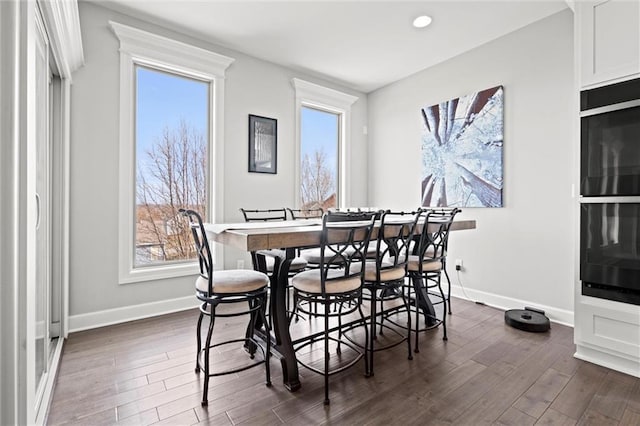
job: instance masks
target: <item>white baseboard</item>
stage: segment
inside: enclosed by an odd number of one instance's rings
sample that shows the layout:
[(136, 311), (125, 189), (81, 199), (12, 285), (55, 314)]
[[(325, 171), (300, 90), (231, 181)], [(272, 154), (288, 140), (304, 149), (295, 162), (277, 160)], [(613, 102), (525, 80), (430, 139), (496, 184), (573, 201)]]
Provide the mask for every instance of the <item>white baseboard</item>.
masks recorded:
[(599, 365), (640, 378), (640, 358), (631, 359), (627, 354), (619, 354), (612, 351), (609, 354), (605, 348), (591, 348), (584, 344), (577, 344), (574, 356), (576, 358)]
[(195, 308), (199, 306), (196, 296), (191, 296), (122, 307), (77, 315), (69, 316), (69, 332), (74, 332), (106, 326), (171, 313)]
[(483, 304), (503, 310), (518, 309), (522, 309), (526, 307), (536, 308), (545, 311), (545, 314), (552, 322), (571, 327), (574, 327), (574, 312), (543, 305), (537, 303), (503, 296), (472, 289), (466, 288), (464, 290), (459, 286), (452, 283), (451, 288), (451, 294), (456, 297), (471, 301), (485, 303)]
[[(74, 332), (146, 318), (196, 308), (200, 305), (194, 295), (180, 298), (129, 306), (70, 316), (69, 321), (69, 332)], [(521, 309), (528, 306), (543, 310), (552, 322), (572, 327), (574, 326), (574, 315), (572, 311), (563, 310), (531, 302), (466, 288), (462, 291), (462, 287), (452, 284), (452, 295), (459, 298), (483, 303), (489, 306), (504, 310), (513, 309)]]

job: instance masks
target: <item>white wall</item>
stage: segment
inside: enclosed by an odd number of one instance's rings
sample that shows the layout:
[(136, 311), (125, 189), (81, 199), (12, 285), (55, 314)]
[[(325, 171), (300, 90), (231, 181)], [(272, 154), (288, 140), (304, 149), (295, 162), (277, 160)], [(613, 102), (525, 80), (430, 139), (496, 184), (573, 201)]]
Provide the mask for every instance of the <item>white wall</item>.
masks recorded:
[[(572, 324), (575, 228), (571, 186), (575, 168), (572, 144), (574, 82), (573, 65), (573, 13), (566, 10), (450, 60), (369, 94), (369, 201), (372, 205), (414, 209), (420, 202), (421, 165), (420, 160), (421, 108), (487, 88), (503, 84), (505, 92), (504, 136), (504, 209), (465, 208), (461, 217), (477, 220), (477, 230), (452, 233), (449, 254), (453, 284), (458, 284), (452, 260), (459, 258), (464, 260), (464, 271), (459, 275), (467, 294), (471, 299), (506, 308), (521, 308), (525, 305), (543, 307), (551, 319)], [(460, 288), (454, 288), (455, 293), (460, 294)]]
[[(118, 285), (118, 153), (119, 63), (118, 41), (108, 27), (108, 21), (112, 20), (208, 49), (237, 59), (227, 70), (225, 83), (224, 194), (224, 221), (241, 221), (240, 207), (264, 208), (294, 206), (295, 95), (291, 79), (297, 77), (340, 90), (359, 97), (352, 110), (352, 179), (351, 183), (352, 205), (367, 205), (367, 163), (366, 140), (362, 133), (367, 114), (366, 95), (263, 61), (132, 18), (87, 2), (80, 2), (80, 15), (86, 65), (74, 75), (72, 97), (70, 245), (70, 329), (87, 327), (110, 321), (114, 318), (126, 319), (138, 312), (158, 312), (169, 307), (160, 301), (193, 296), (194, 277), (123, 285)], [(247, 143), (248, 113), (278, 118), (278, 171), (276, 175), (247, 173)], [(225, 249), (226, 267), (234, 267), (238, 258), (250, 259), (247, 255), (237, 250)], [(131, 305), (159, 302), (142, 311)]]

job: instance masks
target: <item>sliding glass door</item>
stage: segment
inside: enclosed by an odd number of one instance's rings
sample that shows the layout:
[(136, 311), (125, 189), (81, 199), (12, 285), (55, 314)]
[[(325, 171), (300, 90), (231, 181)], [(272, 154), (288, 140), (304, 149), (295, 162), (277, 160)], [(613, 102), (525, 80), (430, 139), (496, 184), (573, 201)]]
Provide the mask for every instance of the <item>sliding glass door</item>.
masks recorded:
[(52, 253), (52, 124), (51, 116), (52, 110), (52, 80), (53, 76), (49, 59), (51, 54), (46, 31), (39, 13), (36, 13), (35, 60), (36, 119), (35, 138), (36, 147), (35, 154), (35, 184), (36, 219), (35, 228), (35, 267), (35, 291), (34, 295), (35, 317), (35, 366), (35, 395), (36, 411), (41, 401), (52, 357), (51, 352), (54, 347), (51, 343), (52, 335)]

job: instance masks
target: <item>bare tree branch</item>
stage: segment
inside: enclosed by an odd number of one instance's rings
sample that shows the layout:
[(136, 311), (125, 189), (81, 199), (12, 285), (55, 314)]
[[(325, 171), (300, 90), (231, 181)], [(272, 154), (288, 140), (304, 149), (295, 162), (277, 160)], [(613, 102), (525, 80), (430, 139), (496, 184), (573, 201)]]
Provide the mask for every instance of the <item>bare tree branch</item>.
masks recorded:
[(313, 152), (311, 159), (307, 153), (303, 158), (301, 170), (301, 201), (303, 206), (309, 206), (313, 204), (320, 206), (335, 192), (335, 187), (334, 178), (327, 163), (327, 156), (323, 150)]
[(185, 221), (180, 218), (178, 212), (180, 208), (188, 208), (196, 210), (206, 219), (207, 170), (207, 139), (182, 119), (177, 127), (171, 129), (165, 126), (146, 153), (145, 162), (139, 163), (137, 191), (138, 218), (136, 244), (157, 244), (160, 248), (162, 260), (174, 260), (194, 258), (195, 254), (189, 228)]

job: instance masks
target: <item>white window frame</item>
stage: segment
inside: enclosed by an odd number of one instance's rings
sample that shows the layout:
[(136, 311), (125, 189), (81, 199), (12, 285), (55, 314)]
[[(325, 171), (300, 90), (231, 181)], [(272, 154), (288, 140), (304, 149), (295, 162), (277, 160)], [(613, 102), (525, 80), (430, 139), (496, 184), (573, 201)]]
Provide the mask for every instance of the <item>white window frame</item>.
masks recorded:
[(350, 125), (351, 106), (357, 101), (358, 97), (293, 77), (292, 82), (295, 89), (296, 148), (295, 181), (295, 202), (297, 206), (300, 202), (301, 166), (301, 112), (303, 107), (313, 108), (337, 114), (339, 118), (338, 176), (338, 183), (337, 187), (338, 193), (337, 206), (342, 207), (350, 205), (350, 176), (347, 167), (351, 159), (351, 146), (349, 139), (351, 134)]
[[(135, 250), (135, 177), (136, 173), (135, 152), (135, 113), (136, 109), (135, 82), (135, 67), (139, 65), (200, 80), (210, 84), (209, 105), (209, 154), (208, 163), (210, 168), (209, 179), (208, 221), (215, 223), (223, 214), (223, 137), (224, 85), (225, 71), (235, 59), (194, 46), (134, 28), (110, 21), (110, 26), (120, 43), (120, 103), (119, 180), (119, 283), (124, 284), (192, 275), (199, 273), (197, 262), (146, 266), (136, 268), (134, 264)], [(222, 251), (212, 247), (215, 266), (223, 264)]]

